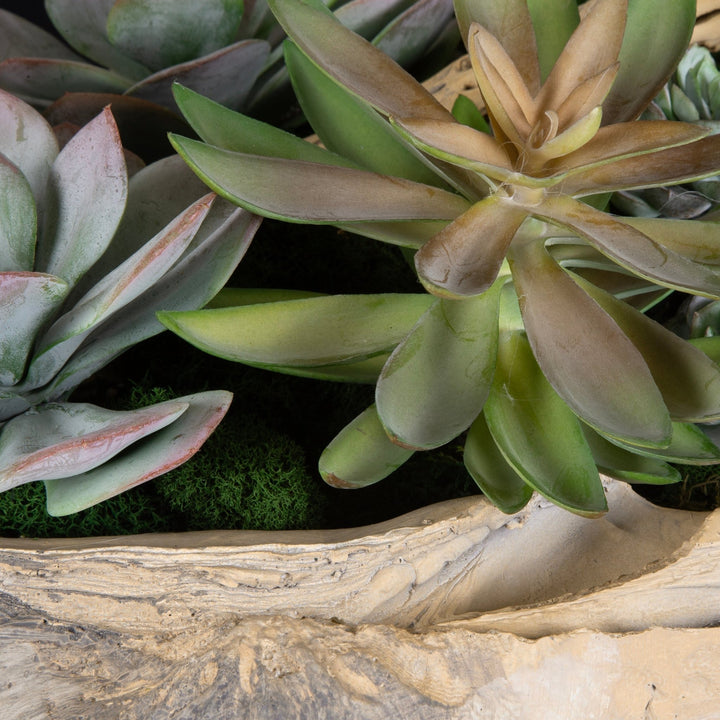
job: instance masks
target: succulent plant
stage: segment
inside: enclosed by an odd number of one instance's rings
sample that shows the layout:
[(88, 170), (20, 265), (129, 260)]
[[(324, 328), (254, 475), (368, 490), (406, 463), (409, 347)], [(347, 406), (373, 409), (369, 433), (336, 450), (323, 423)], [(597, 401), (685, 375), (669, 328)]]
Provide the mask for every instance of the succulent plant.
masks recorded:
[[(666, 119), (695, 123), (714, 133), (720, 132), (720, 72), (712, 55), (707, 48), (695, 45), (690, 47), (679, 63), (676, 71), (643, 115), (644, 119)], [(720, 176), (713, 176), (678, 186), (664, 186), (617, 193), (612, 200), (614, 207), (626, 214), (649, 217), (697, 218), (717, 209), (720, 204)]]
[[(267, 7), (266, 0), (45, 0), (45, 7), (52, 23), (73, 50), (48, 33), (10, 12), (0, 11), (0, 87), (42, 108), (69, 92), (73, 95), (62, 99), (61, 110), (67, 114), (108, 101), (106, 94), (124, 95), (126, 99), (113, 101), (149, 115), (151, 111), (139, 101), (150, 101), (176, 112), (170, 85), (175, 79), (231, 108), (270, 114), (277, 121), (287, 110), (282, 91), (287, 86), (278, 45), (284, 34)], [(328, 5), (336, 10), (339, 18), (407, 66), (437, 52), (442, 57), (457, 46), (459, 38), (452, 17), (452, 0), (329, 0)], [(158, 124), (170, 122), (161, 115), (154, 118)], [(99, 99), (87, 93), (103, 95)]]
[(535, 489), (562, 507), (591, 517), (607, 509), (599, 471), (631, 482), (666, 483), (681, 477), (668, 462), (718, 463), (720, 452), (694, 423), (720, 419), (720, 368), (704, 354), (640, 312), (674, 289), (720, 298), (719, 226), (691, 221), (619, 217), (603, 211), (611, 191), (690, 182), (720, 171), (720, 139), (694, 124), (635, 120), (667, 80), (687, 46), (695, 16), (693, 0), (596, 0), (581, 22), (574, 3), (522, 0), (456, 0), (455, 8), (493, 131), (488, 135), (465, 102), (462, 124), (392, 60), (342, 25), (316, 0), (268, 0), (290, 39), (285, 45), (286, 63), (304, 111), (325, 146), (319, 147), (225, 109), (182, 87), (175, 88), (178, 105), (203, 142), (176, 136), (171, 139), (181, 156), (212, 189), (233, 202), (266, 216), (296, 222), (329, 224), (406, 248), (428, 294), (318, 296), (294, 291), (228, 290), (217, 308), (158, 315), (165, 325), (200, 348), (232, 360), (299, 375), (376, 384), (375, 403), (338, 434), (319, 459), (322, 477), (337, 487), (360, 487), (384, 478), (416, 451), (435, 448), (464, 434), (466, 467), (482, 490), (504, 511), (517, 511)]
[(223, 391), (204, 392), (133, 411), (110, 411), (88, 403), (68, 402), (71, 391), (131, 345), (164, 330), (153, 314), (160, 308), (197, 309), (221, 288), (248, 246), (260, 219), (210, 194), (176, 156), (141, 169), (128, 181), (122, 145), (111, 112), (107, 108), (60, 149), (51, 127), (36, 110), (10, 94), (0, 91), (0, 414), (0, 492), (35, 479), (46, 482), (49, 514), (60, 515), (79, 510), (174, 468), (195, 453), (228, 409), (231, 395)]

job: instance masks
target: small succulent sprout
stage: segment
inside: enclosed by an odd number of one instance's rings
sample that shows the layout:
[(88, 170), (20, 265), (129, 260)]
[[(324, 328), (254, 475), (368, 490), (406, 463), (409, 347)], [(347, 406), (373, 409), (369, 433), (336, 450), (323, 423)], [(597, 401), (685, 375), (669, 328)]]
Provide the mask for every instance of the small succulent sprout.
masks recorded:
[(176, 156), (142, 168), (128, 181), (122, 145), (109, 108), (84, 127), (60, 150), (51, 127), (30, 105), (0, 90), (0, 360), (0, 491), (37, 479), (46, 482), (50, 514), (73, 513), (176, 467), (196, 452), (226, 412), (232, 396), (225, 391), (211, 391), (133, 411), (108, 411), (91, 404), (68, 402), (72, 390), (129, 347), (164, 330), (154, 315), (159, 308), (195, 310), (217, 293), (245, 253), (260, 219), (210, 194)]
[[(201, 141), (175, 136), (171, 140), (184, 160), (217, 194), (260, 214), (293, 222), (326, 223), (408, 249), (432, 303), (392, 341), (384, 320), (367, 318), (367, 296), (343, 297), (342, 328), (333, 313), (339, 297), (314, 297), (318, 312), (308, 321), (299, 320), (299, 301), (224, 307), (222, 328), (209, 322), (220, 310), (162, 314), (163, 322), (196, 345), (242, 362), (256, 363), (255, 346), (263, 344), (262, 366), (285, 372), (313, 331), (318, 355), (297, 360), (305, 373), (328, 360), (323, 349), (350, 336), (384, 360), (377, 375), (375, 403), (334, 440), (320, 459), (321, 472), (333, 485), (357, 487), (380, 479), (412, 452), (436, 447), (466, 433), (465, 463), (478, 484), (498, 506), (512, 513), (524, 504), (534, 489), (566, 509), (591, 517), (605, 511), (600, 472), (632, 482), (668, 483), (679, 478), (666, 461), (716, 463), (720, 453), (692, 423), (720, 419), (720, 368), (703, 353), (642, 313), (675, 288), (711, 298), (720, 298), (720, 227), (691, 221), (620, 217), (604, 211), (610, 192), (697, 181), (720, 171), (720, 139), (694, 123), (636, 120), (668, 78), (688, 44), (694, 18), (693, 0), (595, 0), (580, 14), (569, 3), (522, 0), (455, 0), (456, 11), (492, 132), (461, 123), (422, 86), (382, 52), (348, 30), (314, 0), (268, 0), (287, 35), (286, 62), (300, 102), (324, 145), (320, 148), (226, 110), (188, 90), (176, 88), (176, 101)], [(280, 311), (294, 332), (272, 334), (269, 322)], [(351, 367), (359, 356), (333, 354), (334, 367)], [(353, 319), (348, 303), (364, 309)], [(380, 460), (370, 463), (371, 446)]]
[[(45, 7), (53, 26), (71, 48), (35, 25), (5, 10), (0, 10), (0, 87), (41, 108), (53, 104), (52, 114), (68, 117), (98, 112), (98, 103), (107, 104), (111, 94), (114, 109), (132, 114), (140, 111), (155, 124), (176, 130), (177, 117), (168, 117), (163, 108), (177, 113), (170, 86), (176, 80), (228, 107), (287, 121), (291, 93), (279, 46), (284, 34), (263, 0), (46, 0)], [(342, 21), (407, 66), (414, 66), (428, 75), (450, 58), (460, 40), (449, 0), (336, 0), (328, 3)]]

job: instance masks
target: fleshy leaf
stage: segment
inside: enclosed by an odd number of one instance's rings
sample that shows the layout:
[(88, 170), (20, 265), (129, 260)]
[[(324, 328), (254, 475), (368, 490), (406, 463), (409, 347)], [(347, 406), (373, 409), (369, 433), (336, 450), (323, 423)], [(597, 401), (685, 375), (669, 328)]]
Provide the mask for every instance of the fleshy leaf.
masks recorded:
[(98, 117), (79, 131), (58, 156), (53, 166), (48, 185), (48, 208), (37, 252), (36, 269), (60, 276), (73, 285), (100, 256), (111, 241), (125, 208), (127, 189), (127, 176), (121, 142), (110, 109), (106, 108)]
[(537, 364), (524, 333), (516, 332), (500, 336), (498, 363), (492, 389), (485, 405), (485, 416), (492, 436), (506, 460), (516, 473), (529, 485), (558, 505), (578, 514), (593, 517), (607, 511), (607, 506), (601, 481), (592, 455), (577, 418), (549, 384)]
[(58, 145), (51, 127), (43, 117), (30, 106), (8, 93), (0, 90), (0, 153), (10, 160), (24, 175), (29, 183), (36, 201), (41, 206), (44, 196), (50, 169), (58, 154)]
[(61, 304), (69, 289), (67, 283), (61, 279), (50, 275), (28, 272), (1, 272), (0, 277), (0, 385), (13, 385), (20, 381), (24, 373), (27, 361), (38, 332)]
[(189, 208), (123, 263), (105, 276), (65, 314), (58, 318), (38, 342), (38, 347), (28, 373), (28, 382), (36, 387), (49, 381), (81, 343), (85, 335), (91, 328), (139, 296), (154, 285), (175, 263), (189, 244), (209, 210), (215, 196), (207, 195)]
[(393, 178), (350, 168), (229, 152), (178, 136), (171, 136), (172, 144), (195, 172), (218, 194), (252, 211), (268, 217), (298, 222), (327, 223), (360, 221), (434, 219), (451, 219), (465, 210), (469, 204), (464, 198), (438, 188), (398, 178)]
[(573, 32), (580, 22), (580, 18), (576, 3), (572, 0), (526, 0), (532, 21), (537, 50), (541, 78), (542, 82), (547, 78)]
[(661, 460), (631, 452), (612, 443), (585, 425), (583, 430), (599, 470), (608, 476), (631, 483), (654, 484), (658, 485), (675, 483), (682, 479), (679, 471)]
[(121, 94), (130, 86), (130, 82), (125, 78), (111, 71), (87, 63), (68, 60), (57, 60), (45, 58), (13, 58), (0, 63), (0, 85), (8, 91), (40, 106), (46, 106), (66, 93), (79, 91), (86, 92), (116, 93)]
[(496, 506), (505, 513), (512, 514), (520, 511), (528, 502), (532, 494), (533, 490), (511, 467), (497, 446), (489, 430), (484, 414), (480, 414), (469, 429), (464, 448), (464, 464), (473, 479), (483, 493)]
[(375, 406), (372, 405), (349, 424), (335, 437), (322, 453), (319, 462), (319, 471), (324, 481), (334, 487), (346, 489), (362, 488), (375, 483), (385, 478), (410, 458), (414, 451), (398, 446), (390, 441), (377, 414)]
[(571, 409), (590, 425), (613, 436), (654, 447), (667, 445), (671, 437), (671, 422), (661, 394), (643, 357), (613, 319), (572, 280), (547, 253), (541, 242), (532, 240), (513, 251), (509, 258), (524, 324), (537, 361), (550, 383)]
[(511, 241), (527, 216), (525, 212), (509, 203), (504, 203), (496, 196), (490, 196), (474, 205), (425, 244), (415, 256), (415, 264), (421, 280), (429, 291), (441, 296), (456, 297), (477, 295), (486, 291), (495, 281)]
[(619, 218), (597, 210), (566, 195), (558, 194), (548, 194), (540, 206), (527, 208), (529, 212), (570, 228), (586, 239), (603, 254), (639, 276), (661, 285), (712, 297), (720, 297), (720, 269), (692, 261), (660, 245)]
[(143, 293), (111, 316), (85, 339), (83, 344), (62, 369), (50, 386), (43, 391), (43, 396), (52, 399), (57, 398), (100, 369), (124, 350), (162, 331), (164, 327), (154, 315), (159, 310), (190, 310), (203, 306), (227, 281), (246, 251), (261, 220), (239, 208), (235, 208), (214, 232), (203, 238), (199, 246), (193, 247), (199, 235), (203, 235), (208, 218), (204, 221), (191, 246), (167, 273)]
[(28, 181), (16, 166), (0, 155), (0, 271), (16, 271), (29, 270), (33, 268), (37, 227), (37, 212), (34, 198)]
[(620, 68), (618, 76), (603, 106), (604, 123), (609, 124), (635, 119), (652, 100), (668, 79), (687, 49), (695, 22), (696, 0), (632, 0), (628, 4), (627, 23), (619, 56)]
[[(270, 49), (269, 44), (261, 40), (244, 40), (223, 48), (201, 58), (166, 68), (142, 80), (128, 89), (126, 94), (154, 102), (172, 110), (176, 108), (172, 91), (172, 83), (176, 81), (205, 95), (230, 108), (238, 109), (243, 107), (253, 85), (264, 68)], [(227, 82), (232, 75), (233, 81)]]
[(606, 437), (609, 441), (636, 454), (682, 464), (695, 465), (716, 465), (720, 459), (720, 450), (708, 436), (695, 424), (674, 422), (673, 427), (673, 436), (670, 444), (667, 448), (650, 449), (637, 446), (627, 443), (623, 443), (614, 438)]
[(242, 20), (243, 0), (124, 0), (114, 3), (107, 17), (107, 36), (112, 44), (143, 65), (153, 70), (158, 70), (209, 54), (234, 42)]
[(59, 479), (45, 479), (48, 513), (53, 516), (62, 516), (82, 510), (167, 472), (182, 464), (198, 451), (226, 413), (232, 398), (231, 393), (223, 391), (207, 391), (132, 412), (136, 414), (163, 412), (165, 406), (181, 405), (187, 408), (180, 416), (128, 448), (124, 452), (101, 465), (80, 475)]
[(43, 57), (59, 59), (80, 60), (67, 46), (52, 35), (28, 20), (6, 10), (0, 9), (0, 61), (13, 57)]
[(384, 53), (359, 36), (347, 29), (331, 14), (318, 10), (302, 0), (268, 0), (268, 4), (288, 35), (309, 58), (325, 72), (345, 87), (385, 114), (398, 117), (417, 116), (439, 119), (449, 119), (450, 113), (421, 85)]
[(663, 397), (664, 402), (674, 420), (694, 422), (720, 420), (720, 368), (703, 353), (661, 325), (626, 304), (581, 278), (576, 276), (574, 281), (611, 316), (643, 356)]
[(432, 171), (397, 135), (382, 116), (366, 103), (356, 98), (321, 71), (290, 41), (284, 44), (286, 62), (296, 95), (306, 117), (326, 148), (373, 172), (393, 175), (432, 185), (442, 184), (437, 173)]
[(365, 38), (373, 38), (396, 17), (404, 10), (413, 5), (414, 0), (351, 0), (340, 5), (334, 12), (335, 16), (341, 21), (343, 25)]
[(420, 294), (379, 294), (375, 295), (346, 295), (324, 296), (246, 306), (180, 313), (164, 312), (158, 314), (160, 321), (168, 328), (204, 351), (233, 361), (290, 366), (315, 366), (366, 358), (390, 349), (402, 340), (433, 300), (431, 296)]
[(71, 46), (80, 53), (99, 64), (112, 69), (131, 80), (141, 78), (149, 74), (149, 69), (134, 60), (109, 42), (106, 31), (107, 17), (116, 0), (45, 0), (45, 6), (54, 26)]
[(498, 38), (520, 72), (533, 96), (540, 88), (540, 71), (538, 63), (538, 51), (531, 17), (526, 0), (455, 0), (455, 11), (463, 40), (467, 42), (470, 27), (473, 22), (481, 23), (491, 34)]
[(462, 301), (439, 299), (430, 307), (403, 341), (395, 349), (384, 367), (376, 388), (376, 407), (382, 422), (393, 442), (416, 449), (430, 449), (447, 443), (467, 429), (480, 412), (488, 394), (493, 376), (497, 346), (499, 296), (503, 282), (497, 282), (492, 288), (478, 297)]
[(188, 409), (188, 402), (170, 401), (157, 406), (138, 411), (112, 411), (84, 403), (47, 403), (16, 417), (4, 425), (0, 434), (0, 489), (5, 490), (30, 481), (69, 477), (92, 469), (112, 458), (133, 442), (171, 423)]
[(290, 133), (231, 110), (181, 85), (174, 85), (173, 90), (175, 101), (193, 129), (207, 144), (236, 152), (273, 157), (277, 157), (351, 167), (356, 167), (355, 163), (331, 152), (320, 146), (306, 141)]

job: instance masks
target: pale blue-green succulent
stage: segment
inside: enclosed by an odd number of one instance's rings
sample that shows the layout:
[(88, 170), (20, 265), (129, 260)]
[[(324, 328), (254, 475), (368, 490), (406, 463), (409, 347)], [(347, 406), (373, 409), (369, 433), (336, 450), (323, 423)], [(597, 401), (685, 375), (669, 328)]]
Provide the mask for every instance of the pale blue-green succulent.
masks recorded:
[(154, 315), (158, 309), (198, 309), (222, 287), (248, 247), (260, 219), (209, 193), (176, 156), (140, 169), (129, 181), (122, 147), (112, 114), (107, 108), (60, 148), (51, 127), (36, 110), (10, 94), (0, 91), (0, 492), (33, 480), (46, 482), (49, 514), (62, 515), (80, 510), (174, 468), (196, 452), (226, 412), (232, 395), (224, 391), (208, 391), (133, 411), (111, 411), (89, 404), (68, 401), (72, 390), (129, 347), (164, 330)]

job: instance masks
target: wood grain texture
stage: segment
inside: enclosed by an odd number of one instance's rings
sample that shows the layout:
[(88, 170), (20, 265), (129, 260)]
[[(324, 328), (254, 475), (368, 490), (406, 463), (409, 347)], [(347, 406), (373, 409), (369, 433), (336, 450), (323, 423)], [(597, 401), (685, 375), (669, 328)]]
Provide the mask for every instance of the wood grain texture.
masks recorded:
[[(322, 533), (259, 533), (227, 532), (50, 541), (6, 540), (0, 554), (0, 704), (3, 720), (65, 719), (318, 718), (595, 718), (701, 717), (720, 680), (720, 629), (705, 626), (720, 623), (720, 516), (658, 509), (638, 497), (625, 484), (607, 484), (611, 510), (603, 520), (582, 520), (536, 497), (523, 512), (507, 517), (477, 497), (429, 507), (380, 526)], [(644, 707), (656, 707), (656, 715), (642, 714)]]

